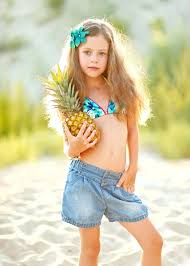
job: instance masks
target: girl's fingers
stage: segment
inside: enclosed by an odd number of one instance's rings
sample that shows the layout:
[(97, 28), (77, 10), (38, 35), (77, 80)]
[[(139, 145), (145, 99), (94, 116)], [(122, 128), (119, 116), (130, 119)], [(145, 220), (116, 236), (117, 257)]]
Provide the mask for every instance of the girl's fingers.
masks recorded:
[(89, 124), (84, 134), (84, 137), (87, 138), (91, 135), (91, 131), (93, 131), (93, 125), (91, 124), (90, 126)]
[(72, 135), (66, 123), (64, 122), (63, 124), (64, 128), (65, 129), (63, 129), (66, 136), (69, 137)]
[(134, 186), (127, 186), (129, 187), (125, 188), (129, 193), (133, 193), (135, 189)]
[(125, 179), (126, 178), (121, 177), (116, 185), (116, 187), (120, 187), (123, 183)]
[(97, 142), (98, 139), (96, 138), (94, 141), (88, 144), (88, 147), (90, 147), (94, 146)]
[(96, 132), (96, 130), (93, 130), (89, 137), (87, 139), (89, 143), (94, 136)]
[(87, 122), (86, 121), (84, 122), (83, 123), (79, 131), (78, 136), (82, 136), (85, 130), (86, 130)]

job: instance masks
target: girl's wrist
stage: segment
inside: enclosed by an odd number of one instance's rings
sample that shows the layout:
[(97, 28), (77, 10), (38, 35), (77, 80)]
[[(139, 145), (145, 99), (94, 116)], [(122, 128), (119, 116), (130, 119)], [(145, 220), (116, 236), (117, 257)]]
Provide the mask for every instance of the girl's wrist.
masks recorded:
[(69, 157), (75, 158), (79, 158), (80, 157), (80, 153), (72, 153), (70, 152), (68, 153)]
[(68, 152), (69, 157), (76, 158), (80, 157), (80, 152), (77, 150), (76, 150), (70, 146)]
[(129, 170), (137, 171), (138, 169), (138, 165), (136, 164), (129, 164), (128, 169)]

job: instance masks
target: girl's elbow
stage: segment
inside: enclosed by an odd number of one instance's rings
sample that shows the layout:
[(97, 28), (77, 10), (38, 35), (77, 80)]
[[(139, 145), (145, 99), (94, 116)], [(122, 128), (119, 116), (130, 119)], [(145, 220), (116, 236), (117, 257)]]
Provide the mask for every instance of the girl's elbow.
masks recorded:
[(138, 132), (138, 127), (136, 126), (132, 126), (134, 127), (129, 127), (128, 130), (128, 135), (131, 135), (139, 133)]

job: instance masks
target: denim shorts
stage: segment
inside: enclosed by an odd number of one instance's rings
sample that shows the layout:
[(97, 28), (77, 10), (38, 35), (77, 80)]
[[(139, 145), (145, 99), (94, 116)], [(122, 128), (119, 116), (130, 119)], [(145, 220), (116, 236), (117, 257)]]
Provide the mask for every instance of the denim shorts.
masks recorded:
[(118, 172), (98, 167), (92, 164), (87, 163), (79, 159), (71, 159), (63, 193), (62, 198), (61, 214), (62, 220), (78, 227), (93, 227), (101, 224), (101, 220), (104, 214), (110, 222), (119, 221), (134, 222), (142, 220), (148, 216), (148, 209), (138, 196), (133, 193), (128, 192), (122, 187), (115, 187), (123, 172)]

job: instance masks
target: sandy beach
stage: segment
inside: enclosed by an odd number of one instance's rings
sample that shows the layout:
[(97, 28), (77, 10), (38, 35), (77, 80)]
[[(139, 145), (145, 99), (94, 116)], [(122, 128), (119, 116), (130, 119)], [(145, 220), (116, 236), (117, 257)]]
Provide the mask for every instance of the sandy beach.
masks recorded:
[[(36, 162), (23, 162), (0, 170), (0, 266), (65, 266), (78, 265), (79, 254), (80, 250), (80, 241), (78, 228), (62, 221), (60, 213), (61, 201), (65, 180), (69, 160), (64, 157), (44, 158)], [(163, 255), (163, 266), (186, 266), (190, 265), (190, 159), (186, 160), (170, 161), (164, 160), (160, 156), (149, 151), (141, 150), (139, 153), (139, 168), (136, 179), (136, 192), (149, 207), (149, 217), (164, 238)], [(101, 229), (101, 250), (99, 260), (99, 265), (103, 266), (140, 266), (141, 249), (136, 240), (117, 222), (110, 223), (104, 215), (102, 220)]]

